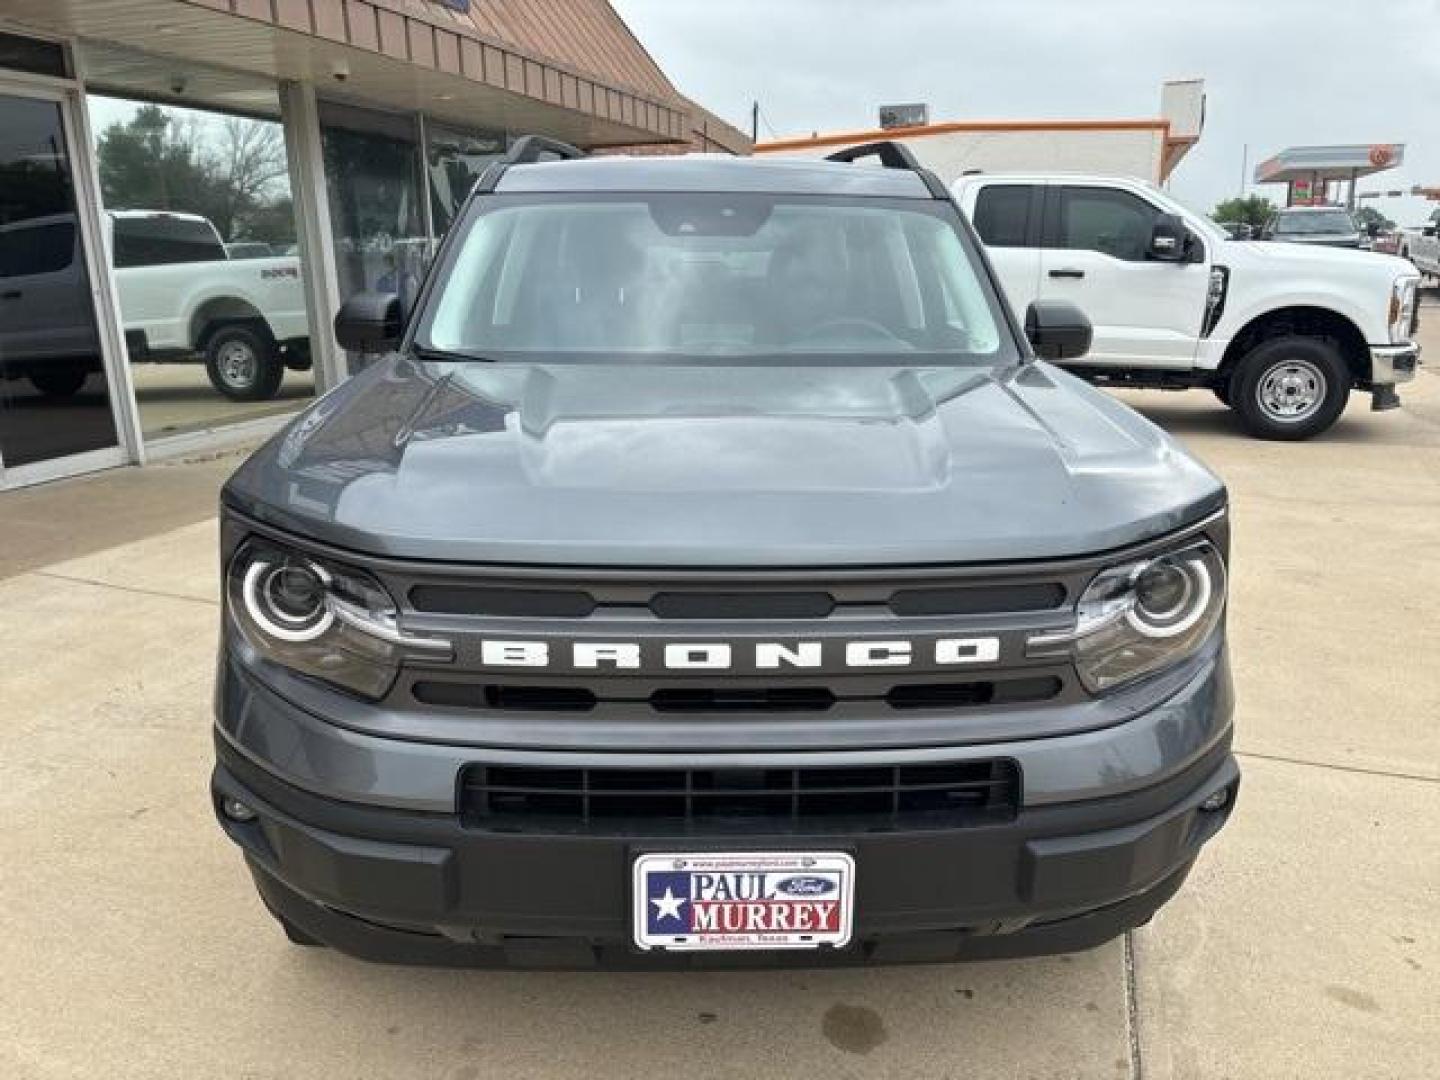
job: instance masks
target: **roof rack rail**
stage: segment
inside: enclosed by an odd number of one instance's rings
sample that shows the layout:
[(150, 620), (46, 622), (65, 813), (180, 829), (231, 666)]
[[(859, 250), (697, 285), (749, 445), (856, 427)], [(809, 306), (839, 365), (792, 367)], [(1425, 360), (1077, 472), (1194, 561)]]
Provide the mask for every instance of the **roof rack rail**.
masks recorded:
[(864, 144), (839, 150), (827, 156), (825, 160), (846, 163), (873, 157), (878, 159), (883, 167), (918, 172), (922, 167), (911, 150), (903, 144), (888, 139)]
[(884, 168), (911, 171), (918, 175), (934, 199), (949, 199), (949, 193), (937, 176), (919, 162), (912, 150), (902, 143), (891, 140), (882, 140), (843, 149), (829, 155), (824, 159), (831, 162), (849, 163), (875, 157)]
[(544, 156), (549, 155), (558, 160), (574, 160), (588, 156), (586, 152), (572, 145), (540, 135), (527, 135), (516, 140), (512, 145), (503, 159), (506, 164), (525, 164), (539, 162)]

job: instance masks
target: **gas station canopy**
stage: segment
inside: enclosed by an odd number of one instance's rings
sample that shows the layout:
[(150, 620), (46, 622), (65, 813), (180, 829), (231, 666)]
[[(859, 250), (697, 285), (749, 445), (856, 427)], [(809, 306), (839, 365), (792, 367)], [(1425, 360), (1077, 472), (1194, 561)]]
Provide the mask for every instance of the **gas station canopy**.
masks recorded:
[(1256, 165), (1255, 183), (1307, 181), (1318, 182), (1349, 181), (1393, 168), (1403, 163), (1405, 144), (1356, 144), (1358, 145), (1291, 147)]
[(1256, 166), (1254, 177), (1256, 183), (1287, 183), (1287, 205), (1304, 205), (1328, 202), (1331, 183), (1348, 184), (1346, 202), (1353, 209), (1355, 197), (1355, 183), (1358, 178), (1388, 170), (1403, 163), (1405, 145), (1393, 143), (1295, 147), (1284, 150)]

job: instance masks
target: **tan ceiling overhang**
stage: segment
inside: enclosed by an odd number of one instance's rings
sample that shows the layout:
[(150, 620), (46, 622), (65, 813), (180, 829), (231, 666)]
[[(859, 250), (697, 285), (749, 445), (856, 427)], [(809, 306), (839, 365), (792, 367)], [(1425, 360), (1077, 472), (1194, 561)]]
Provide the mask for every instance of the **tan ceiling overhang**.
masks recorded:
[[(641, 144), (689, 139), (689, 108), (669, 84), (614, 13), (630, 52), (611, 57), (614, 79), (606, 79), (484, 33), (460, 13), (428, 0), (7, 0), (1, 22), (141, 49), (157, 62), (155, 97), (164, 97), (164, 64), (178, 71), (209, 65), (281, 79), (309, 79), (323, 94), (384, 107), (422, 110), (433, 116), (472, 127), (503, 126), (515, 133), (538, 131), (585, 146)], [(650, 84), (654, 93), (619, 83), (619, 76)], [(348, 72), (343, 81), (334, 77), (338, 67)]]

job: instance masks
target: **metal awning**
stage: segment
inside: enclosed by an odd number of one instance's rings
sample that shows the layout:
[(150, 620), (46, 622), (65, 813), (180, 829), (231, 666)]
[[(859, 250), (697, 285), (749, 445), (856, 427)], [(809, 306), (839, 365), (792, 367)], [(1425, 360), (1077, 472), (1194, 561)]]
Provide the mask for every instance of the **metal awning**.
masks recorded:
[[(689, 138), (689, 109), (622, 24), (605, 35), (578, 18), (566, 36), (534, 41), (514, 27), (506, 40), (488, 35), (478, 14), (499, 8), (487, 3), (473, 19), (442, 4), (404, 0), (5, 0), (0, 21), (132, 50), (144, 60), (124, 60), (125, 71), (112, 70), (105, 48), (95, 48), (84, 75), (96, 90), (115, 86), (179, 104), (247, 109), (274, 96), (250, 89), (253, 78), (313, 82), (324, 95), (372, 107), (417, 111), (461, 127), (496, 127), (518, 132), (539, 131), (584, 146), (683, 142)], [(590, 42), (586, 50), (567, 46), (584, 35)]]
[(1289, 148), (1258, 164), (1253, 177), (1256, 183), (1328, 182), (1347, 181), (1381, 172), (1399, 166), (1404, 160), (1405, 145), (1396, 142), (1331, 146), (1306, 146)]

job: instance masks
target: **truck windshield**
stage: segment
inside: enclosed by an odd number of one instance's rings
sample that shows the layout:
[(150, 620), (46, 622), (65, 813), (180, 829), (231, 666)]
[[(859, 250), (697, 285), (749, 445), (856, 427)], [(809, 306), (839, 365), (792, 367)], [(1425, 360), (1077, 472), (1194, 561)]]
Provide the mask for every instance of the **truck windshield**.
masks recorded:
[(1298, 213), (1281, 213), (1277, 215), (1274, 233), (1281, 235), (1354, 234), (1357, 230), (1355, 224), (1348, 213), (1342, 210), (1333, 211), (1309, 211)]
[(424, 349), (491, 358), (702, 360), (707, 357), (804, 362), (812, 358), (852, 363), (1008, 363), (1019, 358), (998, 304), (948, 203), (913, 199), (841, 199), (743, 194), (669, 193), (607, 196), (495, 196), (455, 242), (415, 340)]

